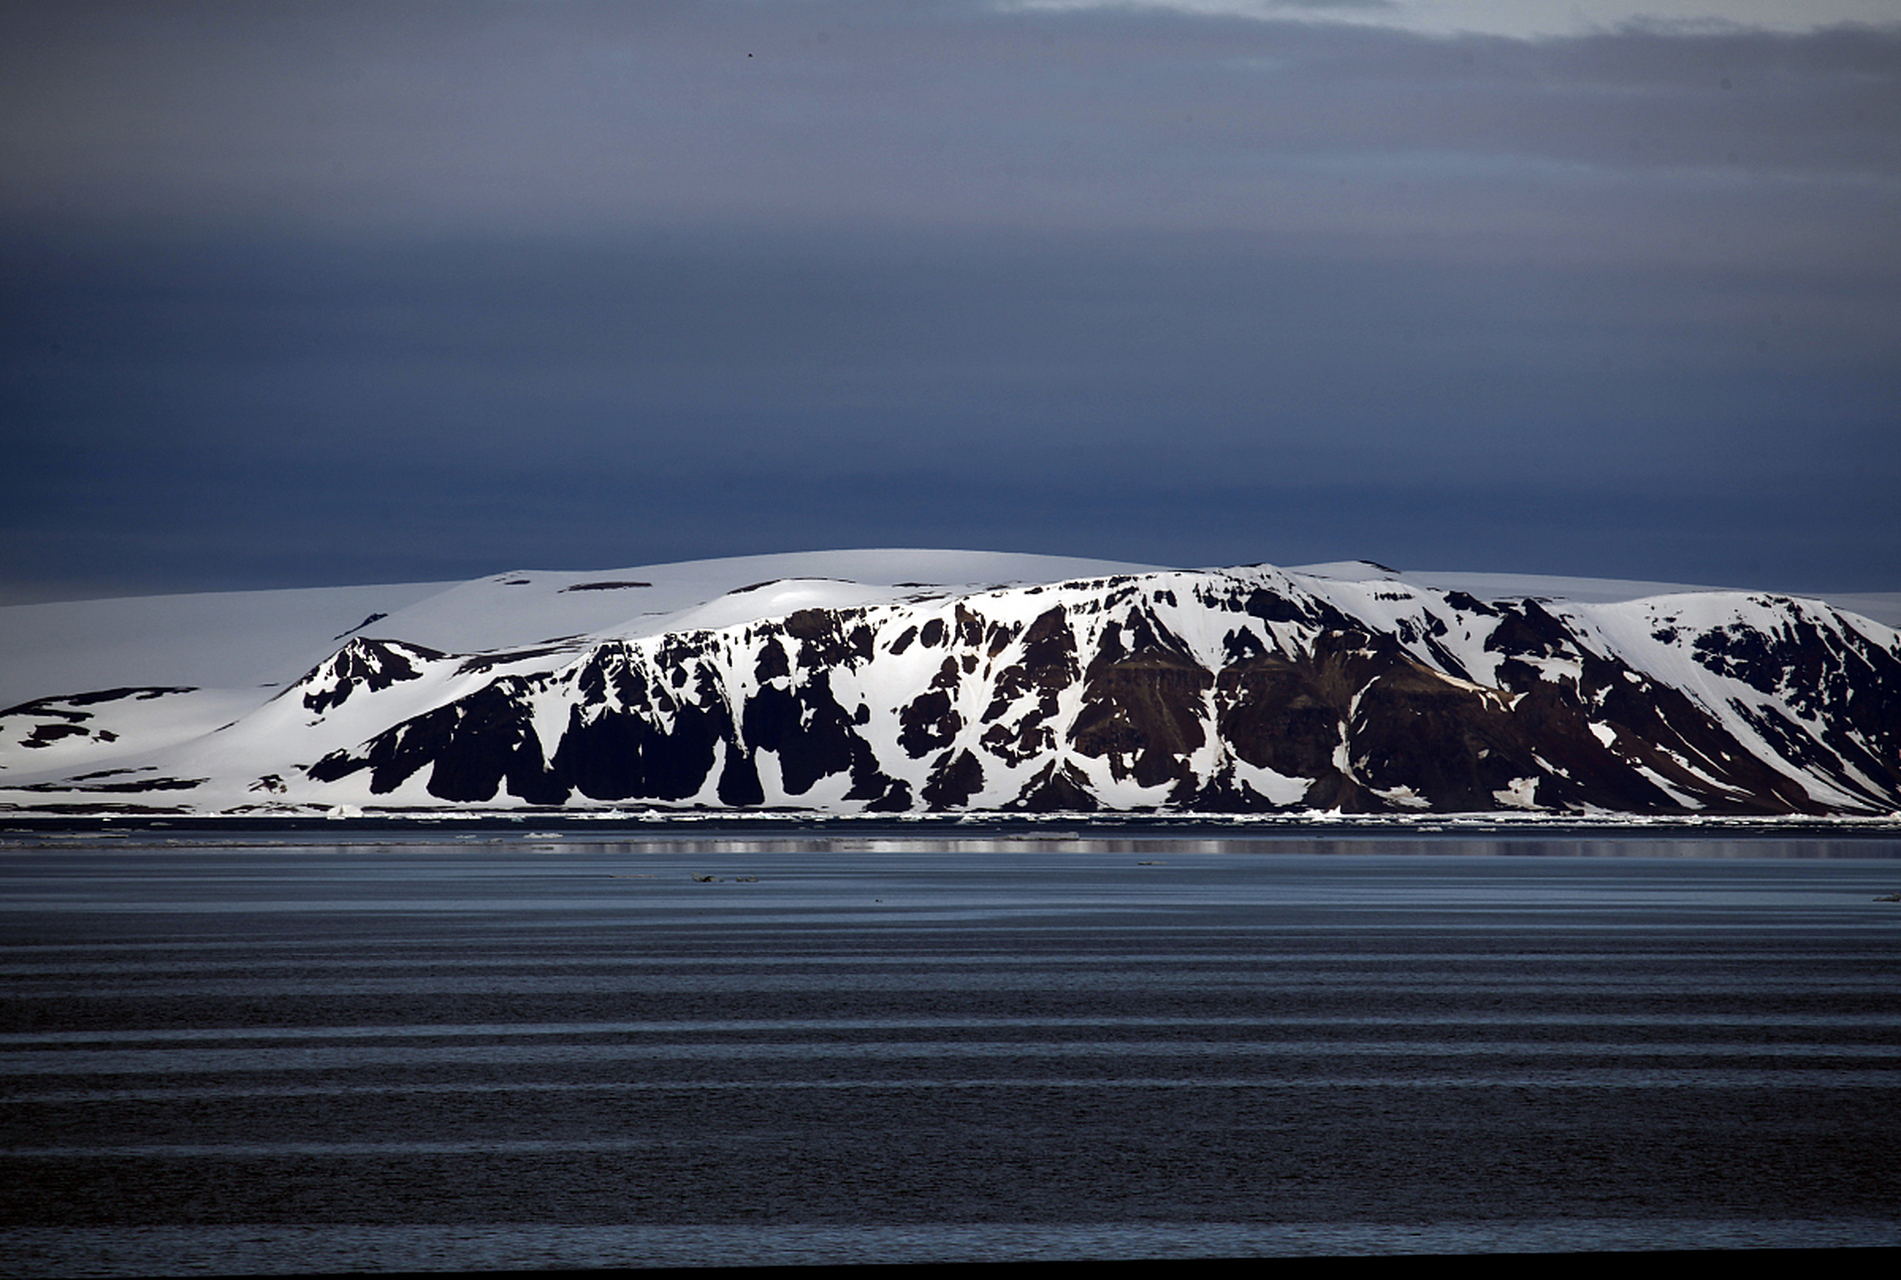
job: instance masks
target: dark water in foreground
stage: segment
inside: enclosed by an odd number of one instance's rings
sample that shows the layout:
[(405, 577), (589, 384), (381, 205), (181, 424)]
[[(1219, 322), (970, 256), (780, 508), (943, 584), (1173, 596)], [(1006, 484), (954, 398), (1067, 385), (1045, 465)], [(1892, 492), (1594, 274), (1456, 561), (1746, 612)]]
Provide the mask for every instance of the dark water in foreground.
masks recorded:
[(530, 836), (304, 842), (35, 840), (0, 842), (0, 1271), (31, 1275), (1901, 1244), (1901, 905), (1871, 900), (1901, 888), (1901, 842), (1147, 841), (685, 839), (634, 843)]

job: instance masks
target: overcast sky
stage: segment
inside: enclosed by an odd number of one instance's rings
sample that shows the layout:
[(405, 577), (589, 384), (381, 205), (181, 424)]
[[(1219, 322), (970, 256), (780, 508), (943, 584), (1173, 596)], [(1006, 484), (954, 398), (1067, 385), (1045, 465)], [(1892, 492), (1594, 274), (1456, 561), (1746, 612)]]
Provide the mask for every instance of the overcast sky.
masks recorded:
[(1187, 565), (1368, 558), (1401, 568), (1563, 573), (1815, 590), (1901, 590), (1901, 12), (1894, 0), (1461, 3), (1457, 0), (1188, 0), (1174, 4), (845, 1), (45, 4), (14, 0), (0, 21), (0, 602), (120, 593), (459, 578), (521, 567), (600, 568), (728, 554), (879, 544), (1041, 551)]

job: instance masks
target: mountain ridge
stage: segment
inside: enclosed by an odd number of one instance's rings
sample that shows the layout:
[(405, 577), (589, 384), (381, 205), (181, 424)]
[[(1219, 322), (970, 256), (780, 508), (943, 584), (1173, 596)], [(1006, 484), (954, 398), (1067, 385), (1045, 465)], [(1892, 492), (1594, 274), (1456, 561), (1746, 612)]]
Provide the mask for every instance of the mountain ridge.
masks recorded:
[[(0, 801), (23, 813), (109, 806), (202, 814), (523, 809), (797, 810), (823, 814), (996, 812), (1878, 816), (1901, 811), (1901, 637), (1884, 625), (1819, 603), (1766, 593), (1688, 593), (1592, 604), (1433, 589), (1371, 564), (1356, 578), (1258, 567), (1106, 573), (1044, 581), (938, 584), (890, 552), (881, 583), (814, 574), (824, 557), (783, 558), (806, 575), (754, 580), (660, 617), (474, 652), (453, 652), (370, 625), (268, 700), (208, 730), (217, 691), (154, 687), (40, 699), (0, 712)], [(608, 581), (582, 597), (639, 596), (660, 575), (639, 570), (566, 575), (542, 594)], [(1029, 562), (992, 557), (993, 579)]]

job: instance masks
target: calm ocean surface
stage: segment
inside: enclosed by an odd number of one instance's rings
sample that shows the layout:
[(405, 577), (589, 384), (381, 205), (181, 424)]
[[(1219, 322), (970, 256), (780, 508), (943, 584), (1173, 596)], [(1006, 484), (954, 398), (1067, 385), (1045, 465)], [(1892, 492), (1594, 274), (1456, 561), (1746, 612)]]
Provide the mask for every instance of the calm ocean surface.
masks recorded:
[(0, 837), (0, 1272), (40, 1275), (982, 1260), (1901, 1244), (1901, 904), (1872, 900), (1901, 888), (1901, 840), (882, 838), (603, 838), (576, 831), (495, 836)]

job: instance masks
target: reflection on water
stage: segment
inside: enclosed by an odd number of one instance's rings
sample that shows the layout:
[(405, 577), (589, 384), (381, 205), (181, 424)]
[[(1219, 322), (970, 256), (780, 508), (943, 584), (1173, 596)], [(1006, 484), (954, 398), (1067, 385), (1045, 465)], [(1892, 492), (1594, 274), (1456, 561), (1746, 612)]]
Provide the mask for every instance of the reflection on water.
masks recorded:
[(1759, 1246), (1901, 1243), (1901, 1128), (1885, 1123), (1901, 1099), (1901, 906), (1874, 900), (1901, 887), (1901, 841), (1293, 838), (787, 836), (602, 839), (570, 831), (472, 835), (127, 839), (13, 837), (0, 847), (1, 1267), (30, 1275)]

